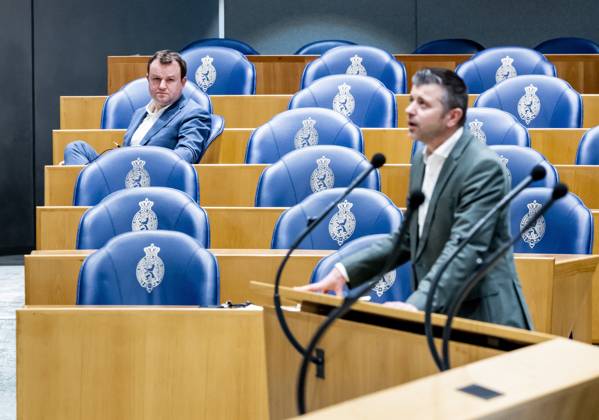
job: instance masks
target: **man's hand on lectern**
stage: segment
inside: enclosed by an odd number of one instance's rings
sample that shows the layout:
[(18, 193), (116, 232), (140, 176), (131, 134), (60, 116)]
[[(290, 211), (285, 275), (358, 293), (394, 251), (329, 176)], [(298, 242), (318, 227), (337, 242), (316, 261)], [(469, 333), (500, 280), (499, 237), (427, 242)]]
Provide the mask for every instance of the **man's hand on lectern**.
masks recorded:
[(337, 296), (343, 296), (344, 286), (346, 282), (344, 277), (338, 269), (335, 268), (321, 280), (315, 283), (295, 288), (297, 290), (304, 291), (319, 292), (323, 293), (329, 291), (334, 291)]

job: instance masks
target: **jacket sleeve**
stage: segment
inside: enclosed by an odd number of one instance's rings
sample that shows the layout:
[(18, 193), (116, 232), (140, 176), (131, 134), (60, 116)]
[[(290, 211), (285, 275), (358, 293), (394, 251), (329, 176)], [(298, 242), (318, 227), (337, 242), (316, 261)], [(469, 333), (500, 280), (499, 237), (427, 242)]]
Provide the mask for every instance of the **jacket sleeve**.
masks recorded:
[[(449, 238), (437, 259), (425, 277), (419, 281), (417, 290), (406, 301), (423, 310), (431, 283), (440, 268), (454, 251), (458, 245), (459, 238), (464, 238), (474, 225), (490, 211), (496, 203), (500, 201), (507, 191), (507, 179), (499, 161), (492, 159), (484, 159), (472, 167), (471, 171), (465, 178), (464, 185), (460, 191)], [(477, 268), (477, 259), (483, 258), (489, 250), (500, 217), (505, 217), (504, 212), (509, 211), (506, 209), (493, 215), (488, 221), (488, 225), (480, 230), (478, 234), (469, 242), (453, 260), (441, 276), (437, 291), (434, 297), (432, 309), (436, 312), (445, 312), (454, 296), (461, 285)], [(493, 293), (487, 287), (486, 293)]]
[(192, 108), (192, 110), (185, 115), (180, 124), (177, 143), (174, 150), (181, 158), (192, 164), (199, 162), (205, 151), (211, 128), (211, 120), (210, 115), (199, 108)]

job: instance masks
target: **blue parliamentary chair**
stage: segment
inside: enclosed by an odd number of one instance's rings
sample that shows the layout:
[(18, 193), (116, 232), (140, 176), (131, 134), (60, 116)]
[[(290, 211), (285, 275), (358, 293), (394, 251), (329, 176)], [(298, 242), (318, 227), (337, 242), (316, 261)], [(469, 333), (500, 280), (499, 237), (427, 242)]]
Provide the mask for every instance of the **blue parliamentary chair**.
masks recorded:
[(555, 77), (557, 74), (554, 65), (550, 62), (539, 52), (531, 49), (519, 47), (497, 47), (486, 49), (476, 54), (469, 60), (461, 64), (456, 68), (456, 72), (464, 81), (468, 88), (469, 94), (476, 94), (481, 93), (504, 81), (517, 76), (534, 74), (551, 76)]
[[(545, 215), (536, 222), (534, 226), (525, 232), (514, 245), (514, 252), (562, 254), (591, 254), (593, 245), (593, 218), (590, 211), (575, 194), (569, 193), (566, 196), (555, 202)], [(539, 207), (548, 201), (552, 193), (552, 188), (528, 188), (518, 195), (512, 203), (510, 209), (510, 216), (511, 232), (514, 236), (518, 235), (526, 220), (539, 210)]]
[(406, 93), (407, 79), (405, 66), (396, 60), (392, 55), (385, 51), (374, 47), (357, 45), (337, 47), (326, 52), (319, 58), (307, 64), (302, 75), (300, 89), (308, 87), (317, 80), (326, 76), (342, 74), (365, 76), (369, 76), (381, 81), (389, 90), (396, 94)]
[(583, 119), (583, 106), (581, 96), (566, 82), (556, 77), (537, 75), (530, 75), (526, 76), (520, 76), (507, 80), (484, 92), (478, 97), (475, 103), (475, 107), (488, 107), (501, 109), (513, 115), (524, 125), (528, 128), (577, 128), (582, 127)]
[(576, 155), (576, 165), (599, 165), (599, 125), (586, 131), (579, 143)]
[(496, 152), (502, 162), (509, 171), (512, 188), (518, 184), (531, 173), (532, 169), (537, 165), (543, 166), (546, 171), (546, 175), (544, 179), (532, 183), (529, 187), (547, 187), (552, 188), (559, 180), (558, 174), (553, 165), (548, 162), (542, 154), (535, 150), (528, 147), (509, 145), (496, 145), (489, 147)]
[(292, 98), (289, 104), (289, 109), (312, 107), (318, 107), (331, 109), (351, 119), (352, 122), (360, 127), (370, 127), (391, 128), (397, 126), (397, 107), (394, 94), (389, 90), (378, 80), (368, 76), (346, 75), (331, 75), (317, 80), (308, 87), (297, 92)]
[(434, 40), (421, 45), (414, 50), (413, 54), (473, 54), (485, 49), (486, 48), (479, 43), (469, 39), (455, 38), (457, 39), (446, 39)]
[(245, 163), (273, 163), (277, 161), (283, 156), (291, 151), (314, 145), (332, 145), (348, 147), (363, 153), (363, 140), (361, 130), (346, 117), (332, 110), (323, 108), (299, 108), (279, 113), (269, 121), (252, 132), (246, 148)]
[[(337, 249), (349, 240), (368, 235), (380, 233), (390, 233), (398, 229), (402, 221), (402, 213), (385, 194), (371, 189), (357, 188), (348, 195), (299, 245), (299, 249)], [(319, 216), (324, 209), (338, 198), (346, 190), (343, 188), (333, 188), (310, 195), (300, 203), (286, 210), (279, 218), (274, 228), (271, 246), (274, 249), (288, 249), (298, 237), (305, 228), (310, 220)]]
[(154, 146), (145, 146), (141, 147), (128, 147), (111, 150), (105, 153), (93, 162), (83, 168), (77, 179), (74, 190), (73, 206), (90, 206), (98, 204), (102, 199), (117, 190), (132, 188), (156, 186), (175, 188), (188, 194), (194, 201), (199, 202), (199, 188), (197, 174), (193, 166), (184, 160), (171, 150), (166, 148)]
[(256, 77), (254, 65), (241, 53), (234, 49), (216, 46), (198, 46), (184, 51), (181, 55), (188, 65), (188, 79), (193, 81), (202, 91), (210, 95), (225, 95), (229, 94), (246, 95), (255, 94), (256, 84)]
[[(371, 303), (383, 303), (389, 301), (405, 301), (413, 291), (411, 283), (411, 263), (407, 262), (384, 275), (382, 279), (373, 286), (368, 294)], [(377, 241), (387, 236), (384, 234), (376, 234), (361, 237), (346, 243), (336, 252), (320, 260), (314, 269), (311, 276), (310, 283), (318, 282), (334, 268), (335, 264), (339, 262), (344, 258), (356, 252), (368, 247)]]
[(350, 41), (344, 40), (319, 40), (304, 45), (297, 50), (293, 55), (320, 55), (331, 49), (339, 46), (356, 45), (355, 43)]
[(470, 107), (467, 111), (465, 127), (469, 129), (473, 136), (483, 143), (490, 145), (513, 145), (525, 147), (530, 147), (530, 137), (528, 131), (514, 116), (509, 113), (496, 108), (476, 107)]
[(536, 50), (544, 54), (595, 54), (599, 53), (599, 45), (588, 39), (573, 37), (559, 37), (542, 42), (534, 48)]
[[(263, 171), (257, 185), (255, 200), (256, 207), (289, 207), (299, 203), (311, 194), (336, 187), (346, 187), (363, 172), (368, 169), (371, 165), (364, 155), (352, 149), (340, 146), (314, 146), (291, 152), (282, 157), (279, 161), (268, 167)], [(360, 185), (360, 187), (380, 190), (380, 178), (378, 170), (374, 170), (369, 175)]]
[[(148, 82), (146, 78), (139, 78), (125, 85), (118, 91), (108, 97), (103, 105), (100, 128), (103, 129), (126, 129), (129, 125), (134, 112), (138, 109), (147, 105), (151, 99), (148, 89)], [(224, 128), (224, 121), (223, 117), (212, 113), (212, 106), (209, 96), (206, 94), (193, 83), (186, 83), (183, 89), (183, 96), (194, 100), (211, 115), (211, 127), (210, 136), (206, 145), (206, 149), (214, 139), (220, 135)]]
[(204, 39), (196, 40), (185, 46), (180, 52), (183, 53), (189, 50), (197, 47), (210, 46), (217, 46), (229, 48), (234, 49), (245, 55), (260, 55), (255, 49), (245, 42), (230, 38), (206, 38)]
[(77, 304), (82, 305), (183, 305), (204, 306), (219, 304), (220, 285), (218, 265), (215, 257), (194, 239), (180, 232), (161, 230), (163, 231), (148, 231), (130, 232), (118, 235), (85, 259), (80, 271), (77, 292)]
[(98, 249), (105, 245), (110, 239), (120, 234), (132, 231), (155, 230), (169, 230), (182, 232), (194, 238), (204, 248), (210, 248), (210, 233), (208, 217), (205, 211), (188, 195), (178, 190), (164, 187), (142, 187), (116, 191), (106, 197), (99, 203), (86, 211), (80, 219), (76, 241), (76, 249)]

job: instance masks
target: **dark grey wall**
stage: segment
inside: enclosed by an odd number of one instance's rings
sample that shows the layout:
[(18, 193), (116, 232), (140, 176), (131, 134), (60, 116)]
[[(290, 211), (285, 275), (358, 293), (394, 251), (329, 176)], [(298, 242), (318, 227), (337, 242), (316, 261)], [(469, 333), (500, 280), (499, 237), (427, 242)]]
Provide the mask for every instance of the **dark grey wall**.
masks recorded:
[(0, 179), (0, 255), (12, 252), (20, 252), (33, 245), (33, 148), (32, 93), (31, 16), (30, 2), (21, 0), (3, 0), (0, 16), (0, 48), (3, 58), (3, 63), (0, 67), (0, 78), (2, 82), (3, 104), (0, 116)]

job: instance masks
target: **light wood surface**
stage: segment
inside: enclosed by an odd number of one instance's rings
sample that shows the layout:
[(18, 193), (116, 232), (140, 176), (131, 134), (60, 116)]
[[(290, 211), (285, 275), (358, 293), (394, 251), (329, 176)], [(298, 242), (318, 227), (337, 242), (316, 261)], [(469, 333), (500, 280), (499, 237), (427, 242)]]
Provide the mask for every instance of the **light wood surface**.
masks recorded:
[[(277, 114), (286, 110), (292, 95), (211, 95), (211, 99), (214, 113), (223, 116), (227, 128), (255, 128), (265, 123)], [(101, 113), (106, 96), (60, 96), (61, 116), (60, 129), (96, 129), (100, 127)], [(584, 114), (583, 127), (588, 128), (599, 125), (599, 94), (584, 94), (582, 97)], [(407, 128), (405, 109), (409, 102), (409, 95), (396, 95), (398, 118), (398, 128)], [(469, 95), (469, 106), (472, 106), (478, 95)]]
[[(318, 56), (276, 55), (256, 55), (246, 57), (254, 64), (256, 71), (256, 94), (287, 94), (296, 92), (300, 86), (301, 76), (306, 64), (318, 58)], [(559, 77), (569, 82), (575, 90), (581, 93), (599, 93), (599, 59), (596, 54), (547, 54), (546, 57), (555, 65)], [(114, 93), (128, 82), (145, 76), (148, 56), (108, 56), (107, 61), (108, 87), (108, 94)], [(458, 65), (470, 58), (472, 54), (394, 54), (395, 58), (406, 66), (408, 89), (411, 85), (411, 78), (416, 71), (425, 67), (440, 67), (454, 70)]]
[[(579, 141), (586, 129), (529, 129), (531, 140), (531, 147), (543, 154), (547, 160), (553, 164), (574, 164)], [(387, 163), (410, 163), (412, 147), (412, 141), (409, 136), (406, 128), (363, 128), (364, 148), (364, 154), (369, 157), (378, 152), (385, 154)], [(200, 163), (205, 164), (230, 163), (244, 163), (246, 147), (252, 132), (253, 128), (226, 128), (222, 134), (216, 138), (204, 155)], [(53, 164), (55, 165), (62, 161), (64, 148), (70, 142), (76, 140), (83, 140), (88, 142), (97, 150), (103, 151), (114, 147), (115, 142), (121, 144), (125, 130), (90, 130), (53, 130)]]
[(17, 311), (17, 410), (19, 419), (67, 420), (72, 419), (145, 419), (247, 418), (264, 419), (269, 417), (263, 320), (262, 308), (232, 309), (101, 307), (70, 307), (60, 308), (28, 307)]
[[(599, 388), (599, 348), (562, 339), (555, 339), (473, 363), (415, 381), (307, 414), (301, 418), (311, 419), (370, 418), (389, 418), (391, 413), (396, 413), (403, 418), (434, 419), (506, 419), (558, 419), (571, 420), (599, 418), (599, 399), (595, 398)], [(500, 393), (500, 397), (488, 400), (471, 395), (459, 390), (470, 385), (478, 385)]]
[[(518, 254), (516, 258), (516, 267), (536, 330), (587, 342), (591, 342), (591, 292), (593, 276), (599, 260), (599, 256), (540, 255)], [(76, 286), (81, 263), (91, 250), (72, 251), (64, 250), (36, 251), (25, 257), (25, 304), (30, 305), (69, 305), (76, 303)], [(219, 263), (221, 283), (221, 300), (237, 302), (248, 300), (261, 305), (271, 304), (273, 297), (254, 294), (249, 287), (249, 281), (274, 282), (276, 272), (286, 250), (255, 249), (251, 250), (235, 249), (211, 249)], [(312, 270), (320, 259), (332, 252), (323, 250), (298, 250), (291, 258), (284, 272), (282, 285), (296, 286), (308, 283)], [(599, 319), (594, 319), (599, 326)]]
[(555, 165), (559, 175), (560, 181), (566, 184), (571, 192), (578, 196), (588, 208), (595, 209), (599, 209), (599, 194), (596, 193), (599, 189), (599, 165)]

